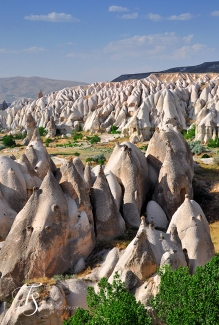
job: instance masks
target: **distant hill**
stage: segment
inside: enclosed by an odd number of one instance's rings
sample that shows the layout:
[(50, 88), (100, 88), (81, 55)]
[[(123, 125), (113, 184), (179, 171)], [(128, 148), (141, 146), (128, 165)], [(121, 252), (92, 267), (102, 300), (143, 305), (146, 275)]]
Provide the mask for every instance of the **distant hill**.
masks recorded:
[(206, 62), (199, 65), (193, 66), (179, 67), (171, 68), (167, 70), (150, 72), (145, 73), (129, 74), (122, 75), (111, 81), (115, 82), (127, 80), (132, 79), (142, 79), (147, 77), (152, 73), (175, 73), (179, 72), (190, 73), (218, 73), (219, 71), (219, 61), (214, 61), (216, 62)]
[(12, 103), (13, 101), (18, 99), (22, 97), (33, 98), (37, 98), (38, 94), (41, 88), (43, 95), (48, 94), (52, 92), (60, 90), (67, 87), (71, 87), (79, 85), (87, 85), (87, 83), (75, 81), (57, 80), (39, 77), (16, 77), (0, 78), (0, 104), (4, 100), (8, 103)]

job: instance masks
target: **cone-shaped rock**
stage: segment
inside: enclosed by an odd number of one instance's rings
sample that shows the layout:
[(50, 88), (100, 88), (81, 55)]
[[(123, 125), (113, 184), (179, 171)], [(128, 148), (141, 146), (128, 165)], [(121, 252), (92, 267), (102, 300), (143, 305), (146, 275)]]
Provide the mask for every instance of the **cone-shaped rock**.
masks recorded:
[(93, 186), (91, 190), (91, 198), (93, 209), (95, 221), (96, 230), (97, 238), (100, 240), (108, 240), (116, 237), (123, 234), (125, 230), (125, 223), (117, 207), (109, 187), (106, 177), (101, 168), (99, 173)]
[(66, 199), (60, 187), (50, 171), (44, 179), (40, 189), (35, 191), (17, 217), (15, 221), (0, 253), (0, 269), (2, 276), (0, 280), (0, 297), (6, 296), (12, 292), (14, 288), (20, 285), (24, 279), (30, 279), (36, 277), (47, 276), (49, 277), (55, 274), (60, 274), (68, 270), (71, 266), (71, 257), (72, 253), (68, 246), (69, 227), (68, 222), (69, 217)]
[(123, 207), (123, 214), (124, 218), (128, 224), (135, 227), (139, 227), (140, 223), (140, 213), (142, 206), (144, 202), (147, 191), (147, 183), (148, 171), (147, 162), (144, 156), (138, 148), (129, 142), (125, 142), (120, 145), (116, 145), (112, 154), (105, 168), (105, 172), (110, 171), (115, 175), (124, 188)]
[(205, 216), (202, 210), (198, 204), (194, 201), (189, 199), (187, 194), (183, 203), (178, 209), (173, 216), (167, 231), (170, 234), (173, 224), (177, 227), (179, 237), (182, 243), (182, 248), (187, 250), (189, 260), (190, 268), (190, 272), (194, 273), (197, 266), (201, 265), (204, 266), (215, 254), (214, 246), (211, 239), (210, 234), (209, 226)]

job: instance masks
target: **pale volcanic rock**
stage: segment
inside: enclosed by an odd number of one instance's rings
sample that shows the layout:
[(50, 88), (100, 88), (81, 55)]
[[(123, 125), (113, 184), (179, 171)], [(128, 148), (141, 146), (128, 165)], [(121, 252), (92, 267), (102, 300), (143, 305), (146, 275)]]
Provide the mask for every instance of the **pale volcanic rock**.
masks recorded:
[(70, 311), (69, 311), (64, 290), (63, 290), (62, 286), (52, 286), (49, 291), (48, 299), (40, 299), (40, 303), (35, 302), (37, 305), (34, 304), (35, 297), (38, 295), (39, 297), (38, 289), (41, 288), (33, 287), (39, 285), (35, 283), (31, 289), (31, 285), (27, 286), (26, 284), (21, 287), (11, 305), (4, 318), (3, 319), (2, 324), (6, 325), (17, 324), (29, 325), (30, 323), (34, 325), (38, 325), (43, 321), (44, 324), (62, 325), (64, 320), (68, 319), (70, 315)]
[(135, 227), (139, 227), (140, 223), (140, 213), (146, 194), (148, 190), (148, 171), (147, 162), (144, 156), (140, 150), (132, 144), (128, 142), (125, 142), (119, 145), (116, 145), (107, 164), (106, 163), (105, 172), (110, 171), (115, 175), (119, 182), (121, 182), (124, 188), (123, 205), (123, 215), (126, 222), (130, 225)]
[(185, 194), (187, 193), (192, 197), (193, 193), (192, 184), (192, 180), (194, 172), (192, 155), (187, 143), (179, 131), (175, 128), (171, 127), (171, 125), (166, 125), (165, 128), (156, 130), (148, 146), (146, 153), (149, 169), (150, 184), (155, 187), (153, 198), (162, 208), (165, 212), (169, 220), (173, 214), (181, 204), (183, 202)]
[[(127, 132), (127, 127), (125, 127), (137, 112), (139, 139), (149, 140), (152, 135), (155, 128), (165, 126), (166, 123), (177, 124), (180, 129), (187, 129), (192, 123), (196, 122), (197, 130), (197, 138), (206, 143), (212, 137), (214, 132), (218, 135), (218, 127), (216, 124), (215, 129), (209, 129), (201, 136), (199, 124), (200, 120), (199, 112), (203, 119), (206, 115), (206, 108), (212, 110), (211, 102), (214, 101), (217, 105), (219, 94), (218, 82), (219, 78), (216, 73), (203, 74), (171, 73), (167, 74), (158, 73), (152, 74), (143, 80), (128, 80), (118, 83), (119, 82), (96, 83), (86, 86), (69, 87), (47, 95), (37, 100), (26, 99), (24, 98), (14, 102), (10, 107), (5, 110), (0, 112), (0, 123), (2, 127), (10, 130), (14, 130), (20, 127), (26, 127), (26, 115), (31, 113), (36, 125), (46, 127), (51, 118), (54, 120), (53, 126), (49, 132), (53, 136), (56, 128), (62, 133), (65, 134), (78, 129), (78, 124), (84, 124), (84, 130), (93, 133), (100, 131), (105, 131), (114, 124), (123, 132)], [(129, 136), (132, 136), (132, 132), (136, 132), (134, 127), (128, 128)], [(204, 124), (204, 127), (209, 127)]]
[(28, 145), (31, 140), (32, 137), (35, 129), (36, 128), (36, 124), (34, 119), (31, 113), (28, 113), (26, 117), (26, 127), (27, 135), (25, 139), (23, 140), (22, 144), (24, 145)]
[(173, 224), (177, 226), (179, 237), (182, 243), (182, 247), (186, 249), (188, 253), (190, 273), (195, 273), (196, 267), (200, 265), (204, 266), (215, 254), (214, 246), (211, 239), (210, 234), (209, 226), (205, 216), (200, 206), (194, 201), (189, 199), (189, 195), (185, 195), (187, 196), (182, 204), (174, 214), (168, 228), (167, 233), (169, 233), (171, 228)]
[(111, 192), (105, 175), (101, 168), (100, 171), (91, 190), (91, 199), (95, 221), (96, 232), (98, 240), (108, 240), (119, 236), (123, 234), (125, 230), (125, 223), (117, 207)]
[(168, 220), (165, 213), (161, 207), (153, 200), (148, 202), (146, 210), (147, 214), (147, 222), (149, 223), (153, 223), (155, 227), (165, 229), (167, 229), (168, 225)]
[(35, 129), (31, 140), (26, 148), (25, 153), (32, 166), (36, 172), (38, 177), (42, 180), (44, 178), (48, 171), (50, 171), (54, 172), (56, 169), (56, 167), (52, 160), (48, 154), (45, 147), (44, 146), (40, 137), (37, 129)]
[[(147, 235), (146, 225), (144, 217), (142, 217), (141, 224), (135, 238), (131, 242), (126, 248), (124, 253), (121, 257), (116, 265), (114, 270), (112, 274), (109, 279), (111, 283), (116, 272), (120, 275), (121, 279), (128, 280), (129, 276), (133, 277), (133, 281), (137, 281), (136, 285), (140, 281), (144, 281), (155, 273), (158, 267), (154, 253), (148, 240)], [(126, 285), (130, 285), (127, 282)]]
[[(15, 221), (5, 241), (5, 243), (0, 253), (0, 268), (2, 275), (0, 280), (1, 296), (10, 294), (12, 289), (17, 287), (24, 279), (45, 276), (51, 276), (55, 274), (60, 274), (72, 266), (71, 256), (68, 249), (69, 221), (67, 203), (63, 192), (52, 174), (50, 172), (44, 179), (40, 188), (34, 192), (24, 207), (17, 216)], [(16, 277), (12, 276), (16, 269)]]

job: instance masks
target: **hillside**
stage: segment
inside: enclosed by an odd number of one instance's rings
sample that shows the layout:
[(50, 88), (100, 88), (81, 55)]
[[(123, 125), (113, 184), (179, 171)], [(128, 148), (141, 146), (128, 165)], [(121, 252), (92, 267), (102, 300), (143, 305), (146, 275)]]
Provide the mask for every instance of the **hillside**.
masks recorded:
[[(161, 71), (157, 71), (156, 73), (175, 73), (179, 72), (188, 73), (215, 73), (219, 72), (219, 61), (216, 61), (212, 62), (205, 62), (199, 65), (194, 66), (178, 67), (172, 68), (165, 70)], [(150, 74), (155, 73), (155, 72), (146, 72), (146, 73), (126, 74), (122, 75), (118, 77), (111, 81), (115, 82), (133, 79), (137, 79), (139, 80), (145, 78), (147, 78)]]
[(18, 99), (22, 97), (33, 98), (37, 98), (38, 93), (41, 88), (44, 95), (48, 94), (52, 92), (57, 91), (64, 88), (69, 87), (80, 85), (86, 85), (86, 83), (82, 82), (75, 81), (57, 80), (39, 77), (16, 77), (0, 78), (0, 104), (4, 99), (8, 103), (12, 103), (13, 101)]

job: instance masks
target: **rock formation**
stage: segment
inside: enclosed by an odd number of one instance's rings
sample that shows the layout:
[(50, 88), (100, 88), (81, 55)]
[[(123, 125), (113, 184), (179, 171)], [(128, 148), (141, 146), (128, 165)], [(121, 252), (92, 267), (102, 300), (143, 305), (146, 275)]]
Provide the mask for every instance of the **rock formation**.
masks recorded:
[(144, 156), (140, 150), (132, 144), (128, 142), (124, 142), (116, 146), (105, 168), (105, 172), (110, 171), (118, 180), (122, 185), (124, 189), (123, 204), (123, 214), (124, 218), (128, 225), (133, 226), (138, 228), (140, 223), (140, 217), (141, 209), (143, 205), (148, 188), (148, 171), (147, 162)]
[(150, 184), (154, 187), (153, 199), (162, 207), (169, 220), (184, 200), (185, 194), (189, 194), (191, 198), (193, 197), (192, 180), (194, 172), (193, 169), (193, 160), (191, 152), (186, 141), (178, 130), (170, 125), (166, 125), (162, 130), (157, 128), (150, 142), (146, 153), (149, 169)]
[(114, 200), (107, 181), (106, 177), (103, 172), (102, 167), (99, 173), (93, 186), (91, 190), (91, 198), (93, 209), (94, 214), (96, 231), (97, 239), (102, 240), (109, 240), (119, 236), (123, 234), (125, 230), (125, 223), (118, 209)]

